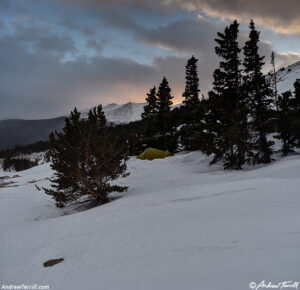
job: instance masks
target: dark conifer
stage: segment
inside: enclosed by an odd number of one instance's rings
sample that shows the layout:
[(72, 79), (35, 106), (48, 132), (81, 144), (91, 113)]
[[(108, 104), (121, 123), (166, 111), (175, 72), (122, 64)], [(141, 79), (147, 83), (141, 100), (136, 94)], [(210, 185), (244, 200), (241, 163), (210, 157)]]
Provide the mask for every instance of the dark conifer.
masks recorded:
[(49, 152), (52, 162), (51, 167), (55, 172), (52, 180), (51, 189), (44, 189), (47, 194), (52, 195), (56, 202), (57, 206), (61, 207), (71, 202), (76, 202), (79, 198), (83, 201), (90, 202), (95, 205), (110, 202), (109, 193), (115, 191), (122, 192), (127, 188), (110, 184), (110, 182), (121, 176), (126, 176), (126, 163), (127, 155), (123, 149), (123, 144), (119, 143), (118, 139), (107, 131), (105, 115), (102, 110), (102, 105), (89, 111), (88, 120), (80, 119), (80, 114), (76, 108), (71, 113), (70, 117), (65, 119), (65, 126), (61, 132), (50, 133), (50, 142), (53, 149)]
[(184, 99), (183, 103), (188, 109), (192, 109), (200, 103), (199, 96), (200, 89), (199, 88), (199, 80), (197, 70), (197, 64), (196, 64), (198, 60), (193, 55), (188, 61), (186, 67), (186, 78), (185, 76), (186, 82), (185, 91), (183, 94)]
[(214, 83), (213, 91), (209, 92), (209, 106), (206, 118), (209, 135), (213, 137), (211, 146), (214, 157), (211, 163), (214, 163), (221, 159), (224, 159), (224, 169), (240, 169), (245, 162), (245, 153), (247, 149), (248, 134), (247, 127), (247, 108), (244, 96), (241, 89), (241, 73), (240, 66), (241, 62), (239, 58), (240, 49), (237, 41), (239, 30), (237, 21), (235, 21), (228, 27), (226, 27), (224, 33), (218, 33), (218, 38), (214, 40), (219, 44), (215, 49), (217, 55), (223, 59), (220, 63), (220, 68), (216, 69), (214, 73)]
[(293, 133), (293, 129), (292, 124), (294, 120), (295, 99), (289, 90), (278, 97), (277, 106), (278, 110), (277, 115), (278, 115), (277, 120), (278, 134), (274, 137), (282, 141), (282, 147), (281, 151), (283, 156), (285, 156), (295, 151), (293, 149), (296, 145), (296, 139)]
[(173, 96), (171, 96), (171, 90), (170, 88), (167, 80), (166, 77), (164, 77), (158, 89), (157, 95), (158, 101), (158, 109), (159, 113), (166, 113), (170, 111), (171, 105), (174, 103), (171, 101), (173, 98)]
[(300, 79), (297, 79), (294, 84), (294, 98), (295, 106), (294, 104), (295, 109), (294, 114), (294, 120), (292, 124), (293, 133), (297, 141), (297, 147), (300, 147)]
[(158, 145), (159, 143), (159, 148), (163, 150), (168, 150), (174, 152), (177, 146), (177, 143), (175, 133), (176, 131), (174, 127), (174, 123), (172, 118), (172, 114), (170, 114), (171, 106), (173, 103), (172, 101), (173, 97), (171, 94), (171, 90), (168, 83), (166, 77), (164, 77), (158, 89), (157, 95), (158, 101), (158, 113), (156, 125), (157, 131), (156, 137)]
[(271, 79), (273, 90), (273, 96), (275, 104), (277, 105), (278, 96), (277, 81), (276, 66), (275, 59), (275, 55), (274, 51), (272, 51), (271, 56), (271, 64), (272, 66), (271, 77), (272, 75)]
[(147, 92), (147, 96), (146, 100), (147, 104), (144, 107), (144, 111), (141, 116), (142, 116), (142, 120), (153, 120), (156, 116), (158, 112), (158, 107), (156, 93), (156, 88), (154, 87), (151, 89), (150, 90), (148, 94)]
[(270, 108), (272, 91), (262, 71), (262, 67), (264, 64), (264, 57), (259, 55), (258, 49), (259, 37), (259, 33), (255, 28), (253, 20), (251, 20), (249, 38), (244, 47), (244, 60), (243, 62), (245, 74), (243, 78), (244, 81), (243, 86), (244, 92), (249, 109), (250, 115), (250, 128), (252, 135), (251, 146), (248, 150), (250, 160), (252, 164), (263, 163), (271, 163), (272, 148), (273, 142), (267, 140), (268, 127), (268, 123), (270, 119)]

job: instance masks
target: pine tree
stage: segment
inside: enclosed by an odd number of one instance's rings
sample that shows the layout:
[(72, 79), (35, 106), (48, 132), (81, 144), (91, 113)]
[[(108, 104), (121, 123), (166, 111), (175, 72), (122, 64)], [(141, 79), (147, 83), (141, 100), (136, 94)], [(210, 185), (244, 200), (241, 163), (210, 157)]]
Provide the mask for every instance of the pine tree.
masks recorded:
[(51, 189), (44, 189), (47, 194), (52, 195), (56, 202), (57, 206), (62, 207), (67, 204), (72, 202), (76, 202), (79, 198), (94, 205), (103, 204), (110, 201), (109, 193), (114, 191), (121, 192), (128, 188), (115, 185), (111, 185), (110, 182), (121, 176), (127, 176), (126, 167), (127, 154), (123, 150), (123, 146), (116, 137), (109, 133), (106, 124), (106, 119), (101, 105), (89, 112), (87, 120), (81, 119), (76, 107), (69, 117), (65, 119), (65, 126), (61, 132), (57, 132), (51, 133), (49, 137), (52, 148), (50, 152), (51, 162), (51, 167), (55, 172), (52, 180)]
[(258, 49), (259, 37), (259, 33), (255, 28), (253, 20), (250, 21), (250, 31), (249, 38), (244, 47), (244, 59), (243, 63), (245, 76), (243, 78), (244, 82), (243, 87), (244, 92), (249, 109), (251, 118), (250, 127), (252, 135), (251, 145), (251, 149), (249, 148), (248, 152), (251, 163), (255, 164), (260, 163), (271, 163), (272, 148), (273, 142), (267, 140), (268, 126), (268, 122), (270, 119), (270, 113), (269, 115), (271, 101), (270, 96), (272, 95), (272, 91), (262, 71), (262, 68), (264, 64), (264, 57), (259, 55)]
[(277, 81), (276, 66), (275, 59), (275, 55), (274, 51), (272, 51), (271, 56), (272, 73), (272, 79), (271, 77), (273, 89), (273, 97), (276, 105), (277, 105), (278, 97)]
[(294, 119), (292, 125), (292, 127), (293, 133), (297, 141), (297, 147), (300, 147), (300, 79), (297, 79), (294, 84), (294, 100), (295, 104), (294, 105), (295, 109), (294, 114)]
[(157, 95), (158, 101), (158, 114), (156, 122), (157, 134), (156, 133), (157, 138), (157, 142), (159, 145), (159, 149), (172, 151), (176, 150), (177, 144), (175, 133), (174, 122), (173, 124), (172, 114), (170, 114), (171, 106), (174, 102), (170, 101), (174, 98), (171, 94), (171, 90), (168, 83), (166, 77), (164, 77), (158, 89)]
[(163, 77), (163, 79), (160, 85), (157, 93), (158, 103), (158, 109), (159, 113), (166, 113), (170, 111), (171, 105), (174, 103), (171, 101), (173, 98), (173, 96), (171, 96), (171, 90), (170, 88), (167, 80), (166, 77)]
[(218, 33), (218, 38), (214, 40), (219, 44), (215, 49), (217, 55), (223, 59), (220, 63), (220, 68), (216, 69), (214, 73), (214, 83), (213, 91), (209, 92), (209, 104), (208, 113), (206, 117), (207, 129), (210, 136), (213, 136), (211, 145), (214, 156), (212, 163), (214, 163), (221, 159), (224, 159), (224, 169), (240, 169), (245, 162), (245, 153), (247, 149), (248, 134), (247, 127), (247, 106), (241, 88), (241, 73), (240, 66), (241, 62), (239, 57), (240, 49), (237, 41), (239, 30), (237, 21), (235, 21), (228, 27), (226, 27), (224, 33)]
[(157, 114), (158, 112), (158, 107), (156, 93), (156, 88), (154, 87), (151, 89), (150, 90), (148, 94), (147, 92), (147, 97), (146, 99), (147, 105), (144, 106), (144, 111), (141, 116), (142, 118), (142, 120), (153, 120)]
[(181, 118), (183, 119), (183, 123), (181, 127), (179, 132), (182, 149), (187, 150), (199, 150), (201, 146), (200, 146), (199, 142), (202, 137), (202, 128), (200, 124), (203, 118), (203, 106), (200, 106), (199, 93), (200, 92), (199, 85), (199, 81), (196, 62), (197, 64), (198, 60), (193, 55), (188, 61), (186, 67), (186, 83), (185, 90), (182, 96), (184, 99), (183, 104), (180, 109), (181, 111)]
[(285, 156), (295, 151), (293, 149), (296, 145), (296, 138), (294, 137), (292, 124), (294, 120), (295, 99), (290, 91), (286, 91), (282, 95), (278, 97), (277, 106), (278, 107), (277, 118), (278, 134), (273, 137), (280, 139), (282, 143), (282, 147), (281, 151), (283, 156)]
[(297, 79), (294, 84), (294, 92), (296, 100), (296, 108), (300, 113), (300, 79)]
[(194, 108), (200, 103), (199, 96), (200, 89), (199, 88), (199, 80), (197, 72), (197, 66), (196, 64), (198, 60), (193, 55), (188, 61), (186, 67), (186, 78), (185, 76), (186, 82), (185, 91), (183, 94), (184, 99), (183, 104), (189, 109)]

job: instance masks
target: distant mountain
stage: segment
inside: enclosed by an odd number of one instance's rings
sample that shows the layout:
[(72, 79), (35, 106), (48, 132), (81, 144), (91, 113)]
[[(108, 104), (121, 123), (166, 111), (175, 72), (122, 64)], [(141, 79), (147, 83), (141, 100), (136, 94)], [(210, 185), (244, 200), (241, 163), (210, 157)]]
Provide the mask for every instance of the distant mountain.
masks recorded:
[(54, 130), (59, 130), (63, 127), (64, 121), (64, 117), (59, 117), (59, 118), (36, 120), (30, 120), (14, 119), (4, 120), (0, 121), (0, 150), (9, 148), (13, 147), (17, 145), (23, 145), (35, 142), (35, 141), (47, 139), (50, 132)]
[[(54, 130), (61, 130), (64, 125), (65, 116), (59, 118), (36, 120), (28, 120), (16, 119), (0, 120), (0, 150), (10, 148), (19, 145), (23, 145), (35, 142), (36, 141), (47, 139), (50, 132)], [(118, 124), (121, 123), (127, 123), (138, 120), (140, 119), (143, 108), (146, 103), (136, 103), (130, 102), (122, 105), (116, 104), (110, 104), (104, 107), (103, 110), (109, 122)], [(89, 109), (86, 109), (81, 112), (83, 118), (87, 116)]]
[[(140, 120), (143, 109), (146, 104), (147, 103), (138, 103), (128, 102), (130, 103), (122, 104), (123, 105), (113, 103), (103, 107), (103, 110), (105, 114), (108, 121), (114, 123), (118, 124), (123, 123), (128, 123), (134, 121)], [(82, 117), (86, 117), (88, 112), (91, 109), (87, 109), (80, 112)]]
[[(16, 145), (24, 145), (43, 139), (47, 139), (50, 132), (54, 130), (61, 130), (64, 124), (64, 117), (59, 118), (39, 120), (0, 120), (0, 150), (15, 146)], [(118, 124), (123, 123), (127, 123), (141, 119), (141, 114), (146, 103), (136, 103), (131, 102), (124, 104), (117, 104), (113, 103), (103, 107), (103, 110), (109, 122)], [(278, 88), (278, 93), (280, 94), (288, 90), (293, 90), (293, 85), (296, 79), (300, 79), (300, 61), (277, 72)], [(81, 111), (82, 117), (86, 117), (89, 109)], [(173, 107), (180, 106), (177, 105)]]

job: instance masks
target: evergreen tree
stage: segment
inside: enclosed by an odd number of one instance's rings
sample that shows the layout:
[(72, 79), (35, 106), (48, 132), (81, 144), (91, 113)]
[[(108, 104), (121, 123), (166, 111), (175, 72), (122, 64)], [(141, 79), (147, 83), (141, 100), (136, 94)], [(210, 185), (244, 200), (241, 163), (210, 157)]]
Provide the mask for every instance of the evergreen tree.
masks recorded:
[(259, 55), (258, 49), (259, 35), (260, 34), (255, 28), (253, 20), (251, 20), (249, 38), (244, 47), (244, 60), (243, 62), (245, 74), (243, 78), (244, 82), (243, 85), (244, 92), (249, 109), (251, 118), (250, 127), (252, 135), (251, 146), (248, 151), (250, 160), (252, 164), (263, 163), (271, 163), (272, 148), (273, 142), (267, 140), (268, 126), (268, 122), (270, 118), (270, 107), (272, 91), (262, 71), (262, 67), (264, 64), (264, 57)]
[(186, 67), (186, 78), (185, 76), (186, 82), (185, 91), (183, 94), (184, 99), (183, 103), (188, 109), (194, 108), (200, 103), (199, 96), (199, 91), (200, 93), (199, 86), (199, 80), (197, 72), (197, 66), (196, 64), (198, 60), (193, 55), (188, 61)]
[(166, 113), (170, 111), (171, 105), (174, 103), (171, 101), (173, 98), (173, 96), (171, 96), (171, 90), (170, 88), (167, 80), (166, 77), (164, 77), (160, 85), (157, 93), (158, 103), (158, 109), (159, 113)]
[(294, 84), (294, 100), (295, 104), (294, 105), (295, 109), (294, 114), (294, 119), (292, 125), (293, 133), (297, 141), (297, 147), (300, 147), (300, 79), (297, 79)]
[(203, 118), (204, 109), (202, 105), (200, 106), (199, 93), (200, 92), (199, 85), (199, 80), (197, 72), (197, 66), (196, 64), (198, 60), (193, 55), (188, 61), (186, 67), (186, 83), (185, 90), (183, 94), (184, 99), (183, 104), (180, 109), (181, 111), (183, 122), (179, 132), (182, 149), (189, 150), (199, 150), (200, 146), (199, 142), (202, 137), (202, 128), (200, 125)]
[(247, 149), (247, 143), (249, 138), (247, 128), (247, 108), (245, 99), (241, 89), (241, 73), (240, 66), (241, 62), (239, 57), (240, 49), (237, 41), (239, 30), (237, 21), (235, 21), (228, 27), (226, 27), (224, 33), (218, 33), (218, 38), (214, 40), (219, 44), (215, 49), (217, 55), (222, 58), (219, 68), (214, 71), (214, 83), (213, 91), (209, 92), (209, 104), (208, 113), (206, 117), (207, 125), (209, 136), (213, 136), (211, 146), (211, 150), (214, 156), (212, 163), (214, 163), (221, 159), (224, 159), (224, 169), (240, 169), (245, 162), (245, 153)]
[(277, 106), (278, 96), (277, 81), (276, 66), (275, 59), (275, 55), (274, 51), (272, 51), (271, 56), (272, 74), (272, 79), (271, 77), (273, 89), (273, 95), (275, 103)]
[(173, 153), (177, 146), (176, 135), (176, 131), (174, 127), (174, 123), (172, 118), (172, 114), (170, 114), (171, 105), (174, 103), (171, 101), (173, 98), (167, 79), (164, 77), (158, 89), (157, 95), (158, 101), (158, 114), (155, 126), (157, 130), (156, 139), (159, 145), (159, 149), (172, 151)]
[(128, 188), (115, 185), (111, 185), (110, 182), (121, 176), (126, 176), (126, 166), (127, 154), (123, 151), (123, 146), (116, 137), (109, 133), (106, 124), (106, 119), (101, 105), (89, 112), (87, 120), (81, 119), (76, 107), (69, 117), (65, 119), (65, 126), (61, 132), (57, 132), (51, 133), (49, 137), (52, 148), (50, 155), (52, 163), (51, 167), (55, 172), (52, 180), (51, 189), (44, 189), (47, 194), (52, 195), (56, 202), (57, 206), (62, 207), (68, 203), (77, 201), (79, 198), (96, 205), (105, 203), (110, 201), (109, 193), (115, 191), (122, 192)]
[(296, 100), (296, 108), (300, 113), (300, 79), (297, 79), (294, 84), (294, 90), (295, 90), (294, 92)]
[(156, 93), (156, 88), (154, 87), (151, 89), (150, 90), (148, 94), (147, 92), (147, 99), (146, 97), (147, 105), (144, 106), (144, 111), (141, 116), (142, 116), (142, 120), (150, 120), (154, 119), (158, 112), (158, 107)]
[(280, 139), (282, 143), (282, 147), (281, 151), (283, 156), (285, 156), (295, 151), (293, 149), (296, 145), (295, 138), (293, 132), (292, 124), (294, 120), (295, 99), (290, 91), (288, 91), (279, 96), (277, 103), (278, 110), (277, 114), (278, 116), (277, 118), (278, 134), (273, 137)]

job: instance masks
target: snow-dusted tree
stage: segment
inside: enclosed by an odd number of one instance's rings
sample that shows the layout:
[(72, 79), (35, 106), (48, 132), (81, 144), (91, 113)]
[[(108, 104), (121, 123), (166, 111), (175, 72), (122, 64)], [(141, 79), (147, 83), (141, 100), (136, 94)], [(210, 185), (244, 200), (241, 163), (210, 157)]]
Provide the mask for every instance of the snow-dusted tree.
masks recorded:
[(113, 135), (108, 132), (105, 116), (101, 105), (89, 111), (87, 120), (80, 118), (80, 114), (76, 108), (71, 113), (70, 117), (65, 119), (65, 126), (61, 132), (54, 132), (49, 135), (52, 148), (50, 152), (51, 162), (51, 167), (55, 172), (52, 180), (51, 189), (44, 189), (47, 194), (52, 195), (56, 202), (57, 206), (62, 207), (67, 204), (79, 200), (91, 203), (95, 205), (106, 203), (110, 201), (109, 193), (116, 191), (121, 192), (127, 189), (127, 187), (115, 185), (111, 185), (110, 181), (114, 180), (121, 176), (127, 176), (126, 167), (127, 154), (124, 150), (124, 145)]
[(243, 49), (244, 51), (244, 59), (243, 63), (244, 67), (243, 85), (243, 89), (249, 109), (251, 120), (249, 125), (252, 135), (251, 145), (249, 143), (248, 151), (250, 160), (249, 161), (254, 164), (261, 163), (271, 163), (272, 148), (273, 142), (267, 140), (267, 134), (269, 130), (270, 112), (270, 108), (272, 91), (269, 84), (266, 80), (265, 76), (262, 72), (262, 68), (264, 64), (264, 57), (259, 55), (258, 46), (260, 33), (256, 29), (253, 21), (251, 19), (249, 39), (246, 43)]

